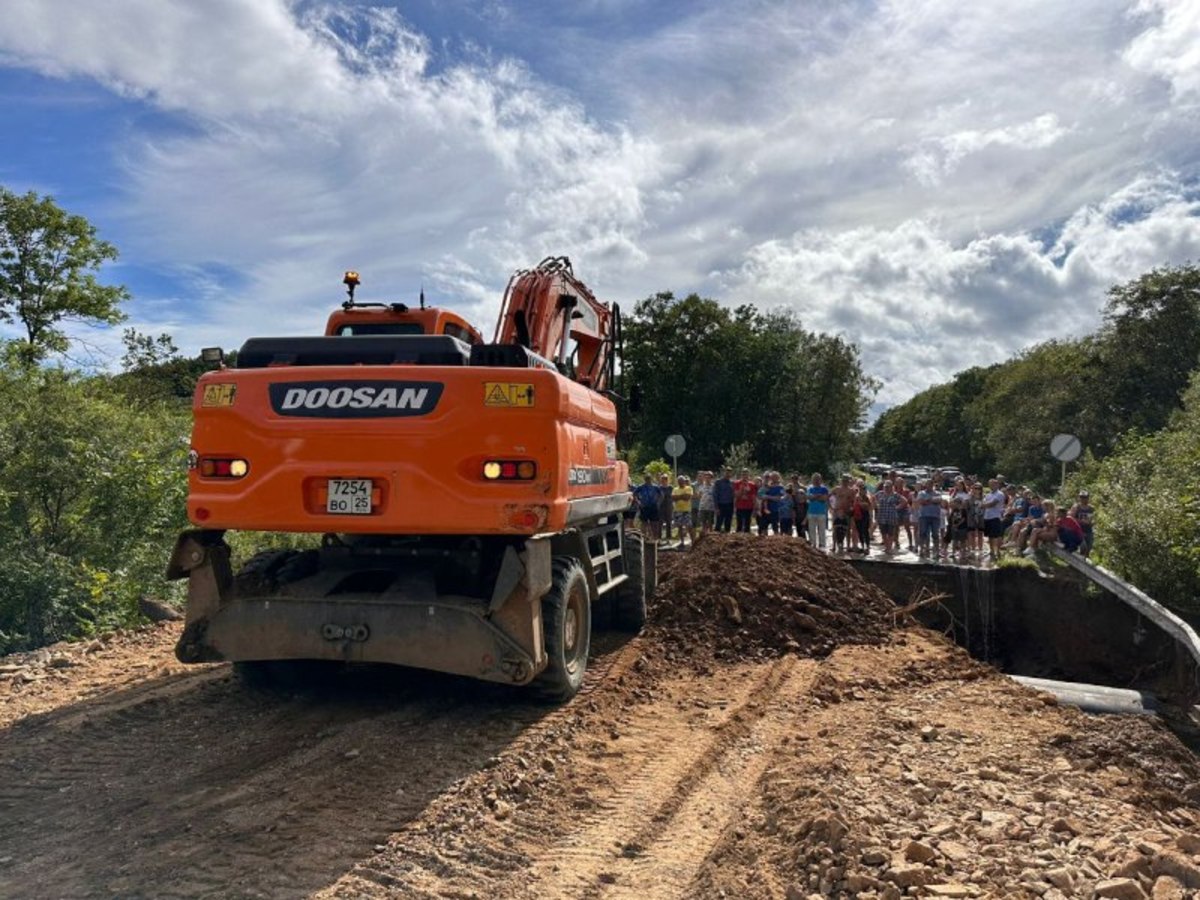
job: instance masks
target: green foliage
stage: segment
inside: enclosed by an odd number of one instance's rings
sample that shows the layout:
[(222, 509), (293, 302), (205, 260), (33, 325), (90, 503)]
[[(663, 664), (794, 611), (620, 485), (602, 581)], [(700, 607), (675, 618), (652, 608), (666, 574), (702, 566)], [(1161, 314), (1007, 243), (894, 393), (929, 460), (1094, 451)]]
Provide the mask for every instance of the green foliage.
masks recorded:
[(763, 313), (750, 305), (731, 309), (693, 294), (678, 300), (670, 293), (661, 293), (640, 302), (625, 322), (625, 377), (641, 388), (642, 406), (628, 417), (637, 445), (657, 449), (669, 434), (680, 433), (688, 440), (687, 468), (716, 468), (730, 445), (748, 443), (757, 457), (780, 467), (812, 469), (826, 465), (830, 459), (848, 455), (877, 384), (862, 372), (857, 348), (840, 338), (807, 332), (790, 313)]
[(1132, 428), (1148, 433), (1162, 428), (1180, 404), (1181, 393), (1187, 388), (1192, 371), (1200, 364), (1200, 269), (1191, 264), (1177, 267), (1155, 269), (1133, 281), (1112, 288), (1108, 294), (1104, 326), (1101, 330), (1097, 374), (1101, 376), (1093, 385), (1106, 420), (1117, 423), (1116, 435)]
[(1049, 455), (1049, 444), (1055, 435), (1062, 432), (1076, 433), (1086, 446), (1093, 447), (1105, 437), (1090, 406), (1095, 395), (1080, 387), (1094, 382), (1095, 360), (1095, 343), (1091, 338), (1078, 341), (1051, 341), (1032, 348), (1008, 363), (992, 368), (982, 386), (979, 395), (966, 409), (965, 425), (982, 445), (988, 448), (996, 471), (1016, 480), (1046, 486), (1057, 483), (1060, 464)]
[(0, 370), (0, 652), (35, 646), (135, 620), (137, 597), (143, 592), (161, 596), (167, 589), (162, 576), (166, 555), (184, 521), (186, 435), (189, 427), (187, 411), (172, 406), (138, 407), (129, 404), (108, 376), (87, 378), (61, 370), (10, 364)]
[(130, 328), (125, 330), (123, 340), (126, 349), (122, 360), (123, 372), (113, 378), (114, 385), (134, 403), (152, 404), (162, 402), (173, 402), (182, 408), (190, 405), (198, 379), (208, 367), (199, 356), (190, 359), (181, 357), (170, 336), (165, 334), (152, 337)]
[(746, 441), (729, 446), (722, 459), (721, 468), (728, 468), (732, 470), (735, 477), (744, 471), (752, 473), (760, 472), (761, 468), (754, 457), (754, 447), (750, 442)]
[(1183, 409), (1175, 413), (1164, 430), (1148, 436), (1130, 432), (1108, 458), (1086, 465), (1072, 481), (1077, 488), (1088, 486), (1096, 513), (1096, 558), (1164, 604), (1192, 615), (1200, 614), (1200, 377), (1197, 373), (1185, 395)]
[(644, 465), (641, 469), (643, 475), (650, 474), (656, 482), (663, 474), (671, 475), (673, 472), (672, 464), (660, 459), (655, 459)]
[(67, 338), (58, 326), (66, 320), (111, 325), (124, 319), (118, 305), (129, 296), (123, 287), (99, 284), (94, 274), (104, 262), (117, 259), (116, 247), (98, 238), (96, 230), (85, 217), (68, 214), (49, 197), (40, 197), (34, 192), (19, 196), (0, 186), (0, 322), (20, 322), (27, 334), (19, 352), (28, 360), (41, 360), (47, 353), (67, 350)]
[(1040, 569), (1038, 565), (1033, 559), (1020, 556), (1003, 556), (995, 562), (995, 567), (999, 569), (1031, 569), (1035, 570)]

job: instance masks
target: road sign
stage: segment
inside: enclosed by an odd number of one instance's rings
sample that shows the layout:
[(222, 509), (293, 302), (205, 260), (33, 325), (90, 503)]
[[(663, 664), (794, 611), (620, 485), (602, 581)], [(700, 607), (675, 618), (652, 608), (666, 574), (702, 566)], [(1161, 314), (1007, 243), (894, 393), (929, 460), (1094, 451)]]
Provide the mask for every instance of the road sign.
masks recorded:
[(683, 436), (678, 434), (673, 434), (668, 437), (665, 442), (664, 447), (666, 454), (673, 457), (682, 456), (686, 448), (686, 442)]
[(1050, 453), (1055, 459), (1065, 463), (1075, 461), (1082, 454), (1082, 445), (1080, 439), (1072, 434), (1057, 434), (1050, 443)]

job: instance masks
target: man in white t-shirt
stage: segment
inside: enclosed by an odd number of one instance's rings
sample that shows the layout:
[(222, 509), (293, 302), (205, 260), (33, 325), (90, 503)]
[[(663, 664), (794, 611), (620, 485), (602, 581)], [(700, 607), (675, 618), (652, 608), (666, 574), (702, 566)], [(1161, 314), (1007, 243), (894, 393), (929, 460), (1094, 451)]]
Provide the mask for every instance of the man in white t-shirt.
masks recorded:
[(989, 559), (994, 561), (999, 558), (1001, 541), (1003, 536), (1003, 516), (1007, 498), (999, 488), (999, 481), (994, 478), (989, 480), (989, 491), (984, 497), (980, 507), (983, 509), (984, 531), (989, 543)]

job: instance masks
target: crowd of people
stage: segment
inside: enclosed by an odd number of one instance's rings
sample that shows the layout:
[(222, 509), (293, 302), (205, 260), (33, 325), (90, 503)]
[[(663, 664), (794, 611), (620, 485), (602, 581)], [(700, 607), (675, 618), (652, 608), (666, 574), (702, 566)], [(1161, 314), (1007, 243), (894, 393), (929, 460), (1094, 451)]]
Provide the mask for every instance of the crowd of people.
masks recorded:
[(1061, 509), (1029, 488), (1008, 483), (1002, 475), (984, 482), (974, 476), (933, 472), (931, 478), (912, 484), (895, 472), (886, 472), (875, 484), (844, 474), (831, 488), (817, 472), (805, 484), (796, 473), (787, 478), (772, 470), (756, 476), (726, 468), (719, 478), (712, 472), (699, 472), (694, 483), (687, 475), (644, 476), (643, 483), (633, 488), (628, 516), (639, 520), (646, 539), (693, 544), (699, 532), (722, 531), (795, 536), (838, 554), (868, 554), (876, 542), (885, 556), (912, 552), (921, 558), (961, 562), (996, 560), (1005, 552), (1031, 555), (1040, 547), (1054, 544), (1087, 557), (1092, 548), (1094, 511), (1087, 491), (1081, 491), (1072, 506)]

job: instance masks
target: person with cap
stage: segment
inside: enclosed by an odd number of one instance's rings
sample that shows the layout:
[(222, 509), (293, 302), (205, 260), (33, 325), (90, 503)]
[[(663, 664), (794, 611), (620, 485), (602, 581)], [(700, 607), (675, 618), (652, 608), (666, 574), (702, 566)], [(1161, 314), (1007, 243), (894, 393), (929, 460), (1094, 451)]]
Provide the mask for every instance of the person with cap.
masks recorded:
[(1081, 490), (1078, 495), (1077, 502), (1069, 509), (1069, 514), (1079, 525), (1082, 531), (1083, 538), (1079, 550), (1080, 555), (1085, 558), (1089, 556), (1094, 544), (1094, 510), (1090, 502), (1090, 493), (1086, 490)]

